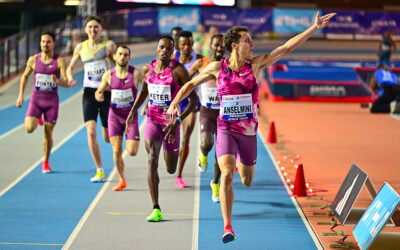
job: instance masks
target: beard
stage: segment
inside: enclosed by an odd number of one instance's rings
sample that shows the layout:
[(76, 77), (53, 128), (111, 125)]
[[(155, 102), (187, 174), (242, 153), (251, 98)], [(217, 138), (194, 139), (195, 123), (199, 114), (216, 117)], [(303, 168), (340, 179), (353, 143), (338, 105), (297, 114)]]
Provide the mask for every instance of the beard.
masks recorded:
[(129, 64), (127, 63), (122, 64), (118, 62), (116, 63), (119, 67), (123, 68), (127, 66)]

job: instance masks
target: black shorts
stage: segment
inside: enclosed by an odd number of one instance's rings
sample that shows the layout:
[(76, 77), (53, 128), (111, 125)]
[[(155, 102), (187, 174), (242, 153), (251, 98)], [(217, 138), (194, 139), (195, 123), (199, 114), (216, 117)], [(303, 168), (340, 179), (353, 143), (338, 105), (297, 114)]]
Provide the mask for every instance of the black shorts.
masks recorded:
[(111, 96), (111, 92), (107, 91), (104, 92), (104, 101), (102, 102), (98, 102), (95, 98), (95, 93), (97, 89), (85, 87), (84, 90), (82, 102), (83, 108), (83, 112), (84, 120), (85, 124), (88, 121), (93, 120), (97, 122), (97, 117), (100, 112), (100, 116), (101, 122), (103, 127), (108, 128), (108, 114), (110, 106)]

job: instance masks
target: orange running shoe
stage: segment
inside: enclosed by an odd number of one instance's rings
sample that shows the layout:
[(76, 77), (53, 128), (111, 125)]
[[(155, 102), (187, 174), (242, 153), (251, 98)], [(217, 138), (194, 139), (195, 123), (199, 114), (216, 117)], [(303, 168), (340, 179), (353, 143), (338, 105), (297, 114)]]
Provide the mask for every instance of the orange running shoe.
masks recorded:
[(112, 188), (113, 191), (121, 191), (125, 188), (126, 188), (127, 185), (125, 180), (120, 180), (119, 183)]

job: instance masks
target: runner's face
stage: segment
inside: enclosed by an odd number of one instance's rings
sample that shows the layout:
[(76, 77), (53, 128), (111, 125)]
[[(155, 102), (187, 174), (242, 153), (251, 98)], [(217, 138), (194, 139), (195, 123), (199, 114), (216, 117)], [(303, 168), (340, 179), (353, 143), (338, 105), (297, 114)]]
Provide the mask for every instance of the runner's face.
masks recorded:
[(174, 49), (173, 47), (173, 43), (170, 39), (164, 38), (158, 42), (157, 51), (157, 59), (161, 60), (162, 61), (166, 61), (170, 60), (171, 57)]
[(127, 66), (129, 62), (130, 58), (129, 50), (121, 47), (119, 47), (116, 52), (115, 55), (115, 60), (118, 65), (118, 66), (123, 67)]
[(176, 45), (176, 49), (180, 49), (178, 47), (178, 36), (181, 31), (182, 30), (176, 30), (176, 29), (172, 31), (171, 35), (174, 40)]
[(254, 45), (253, 41), (249, 33), (244, 31), (239, 32), (239, 33), (241, 36), (239, 40), (238, 52), (247, 59), (248, 59), (252, 58)]
[(55, 44), (51, 36), (47, 35), (42, 35), (41, 38), (41, 51), (45, 53), (50, 53), (48, 52), (53, 51)]
[(101, 25), (96, 21), (94, 20), (92, 20), (87, 23), (85, 28), (85, 32), (91, 39), (95, 39), (99, 38), (101, 33), (103, 29)]
[(214, 37), (214, 38), (210, 47), (211, 47), (211, 52), (214, 57), (217, 61), (220, 61), (223, 57), (225, 52), (225, 48), (223, 46), (223, 41), (222, 37), (218, 36)]
[(193, 42), (192, 38), (186, 37), (180, 37), (179, 40), (179, 49), (181, 53), (182, 54), (186, 56), (190, 56), (193, 50)]

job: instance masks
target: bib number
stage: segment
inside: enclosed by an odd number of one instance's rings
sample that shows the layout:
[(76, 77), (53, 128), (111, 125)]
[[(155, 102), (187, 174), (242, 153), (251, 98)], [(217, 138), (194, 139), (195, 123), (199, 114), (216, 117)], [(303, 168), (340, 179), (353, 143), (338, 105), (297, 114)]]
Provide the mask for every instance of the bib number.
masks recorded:
[(201, 102), (204, 107), (215, 109), (219, 109), (220, 107), (219, 97), (218, 95), (217, 88), (202, 87), (201, 91), (202, 93), (202, 100)]
[(222, 106), (220, 110), (220, 115), (221, 113), (224, 121), (236, 121), (249, 120), (253, 118), (253, 107), (252, 98), (251, 94), (244, 94), (240, 95), (228, 95), (222, 96)]
[(132, 91), (132, 89), (120, 90), (112, 89), (111, 92), (111, 103), (112, 107), (117, 108), (131, 107), (133, 105), (134, 101)]
[(51, 79), (51, 75), (46, 74), (42, 74), (38, 73), (36, 76), (35, 88), (40, 91), (55, 91), (57, 86), (57, 84)]
[(171, 86), (169, 85), (148, 84), (149, 96), (151, 105), (161, 107), (169, 106), (171, 103)]
[(106, 71), (107, 68), (106, 65), (105, 61), (94, 61), (96, 62), (85, 63), (84, 65), (84, 69), (86, 74), (86, 78), (90, 81), (101, 81), (102, 76)]

